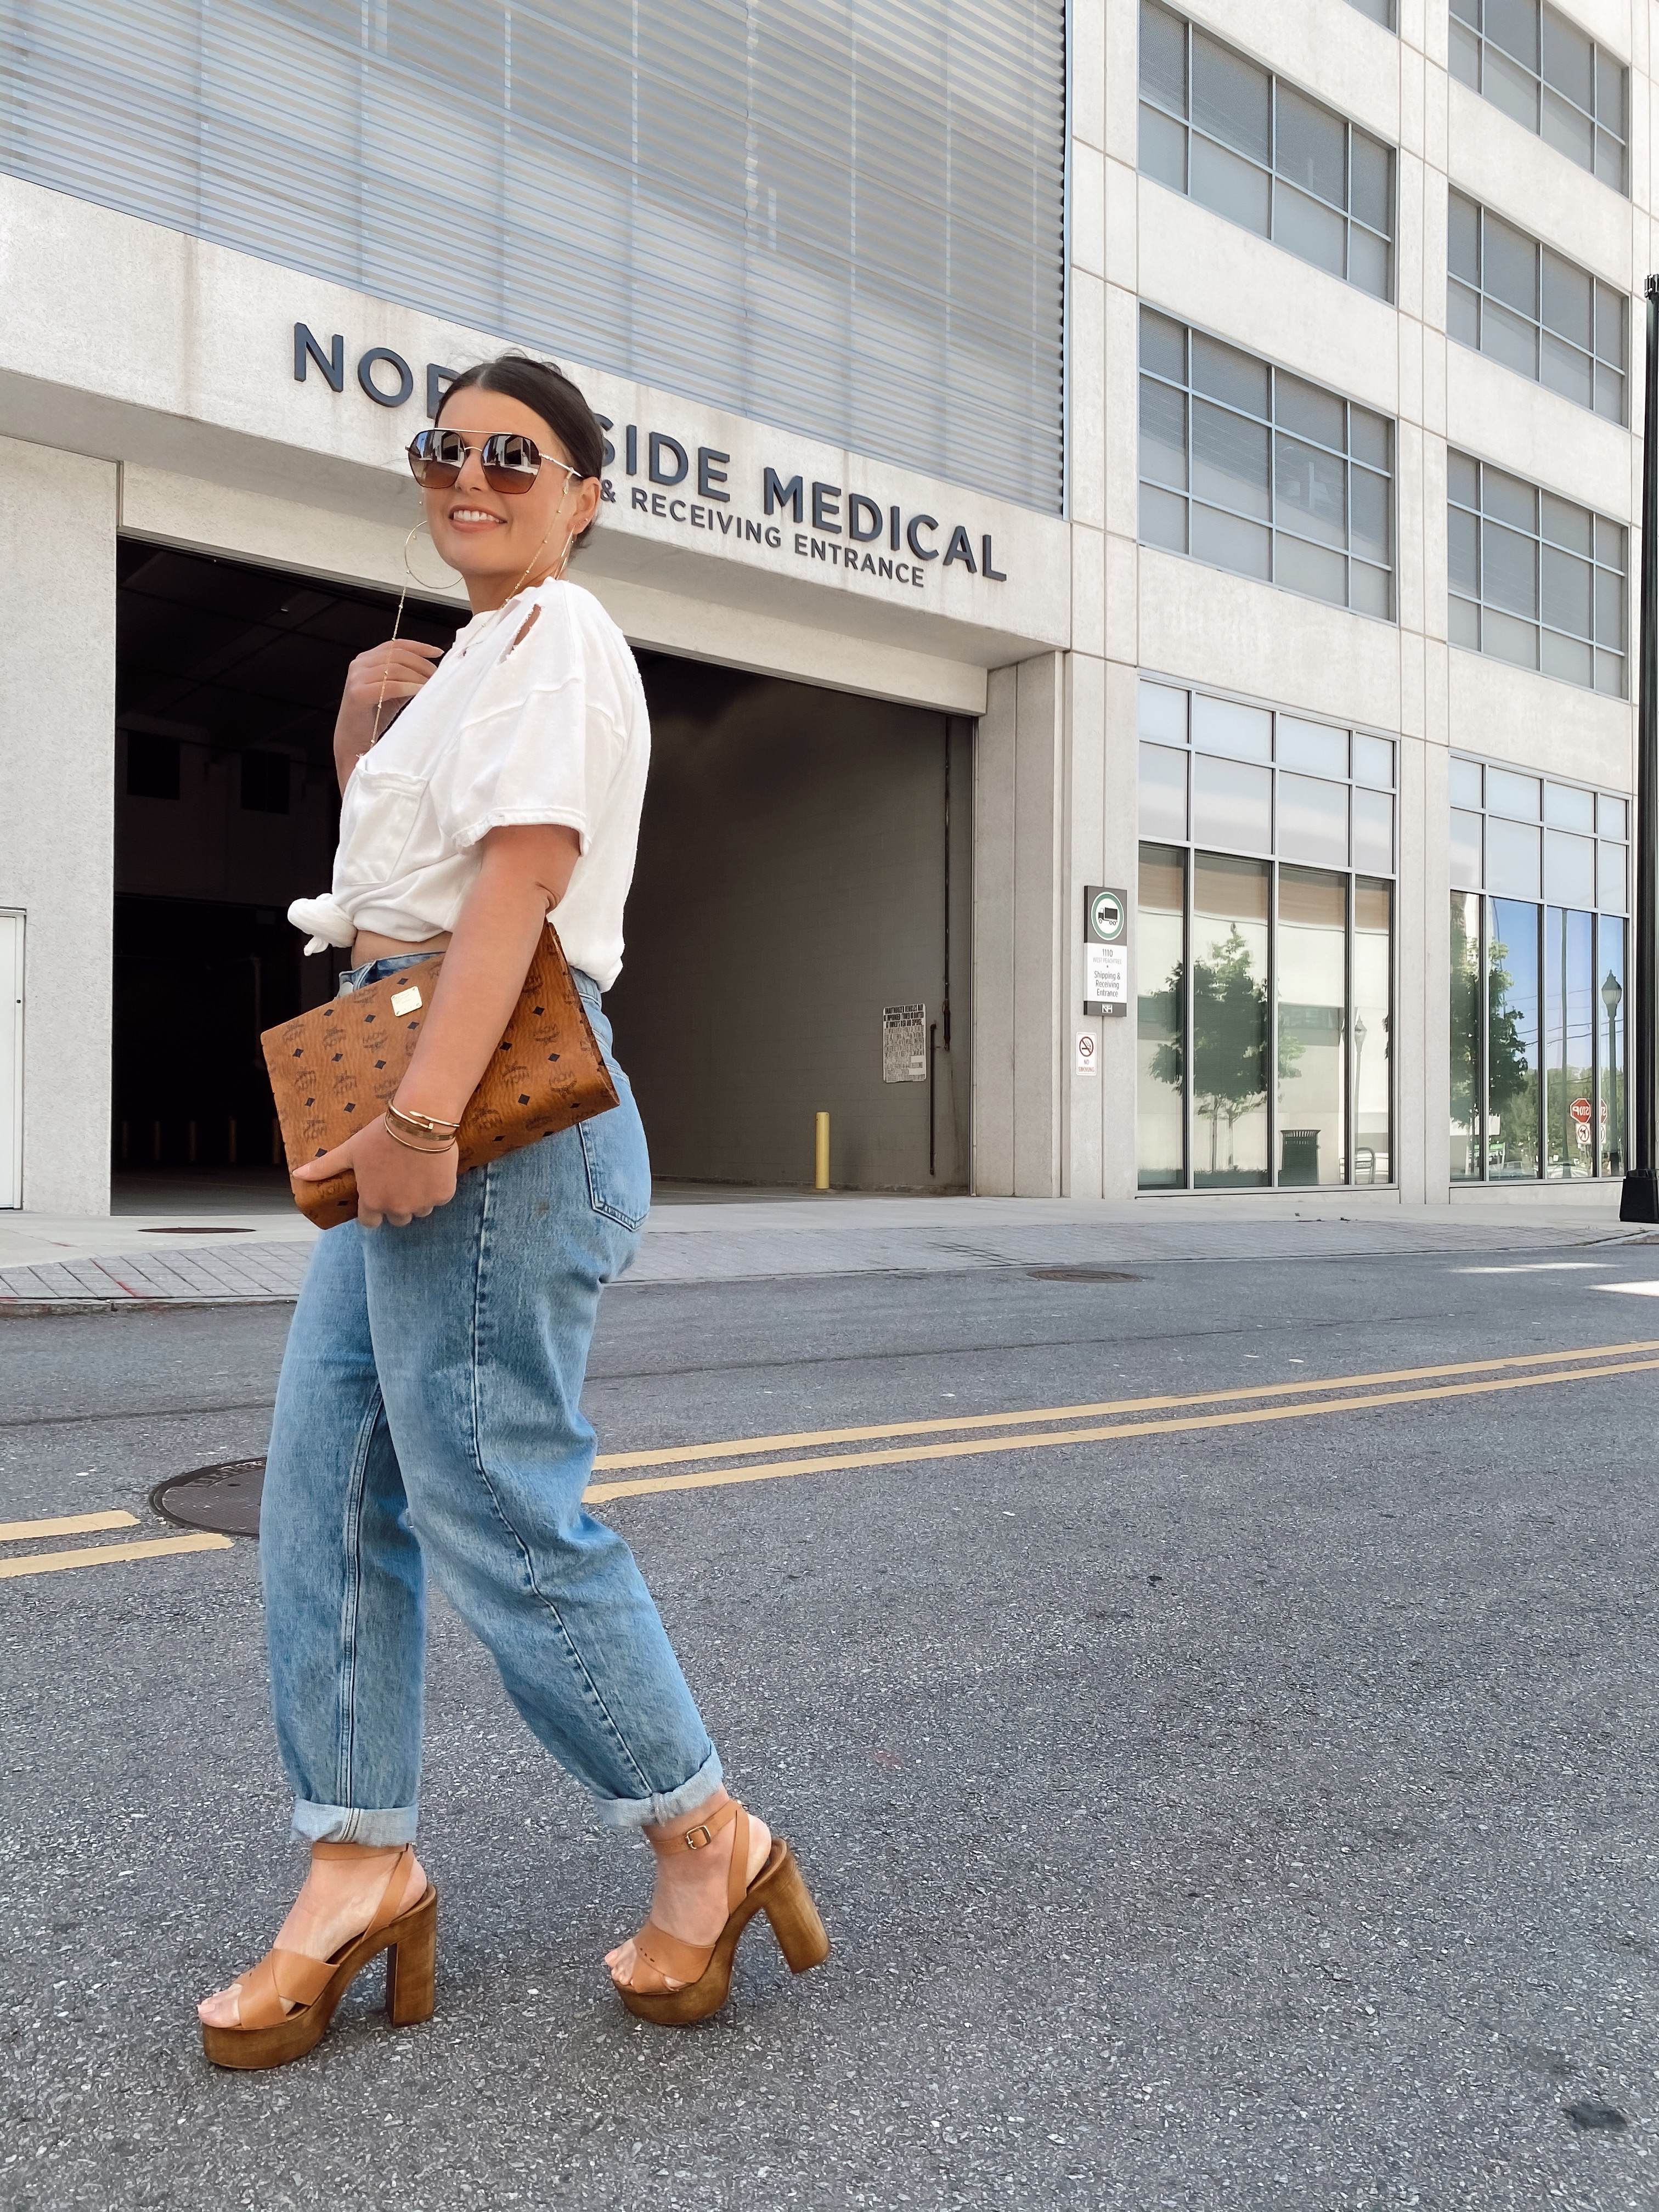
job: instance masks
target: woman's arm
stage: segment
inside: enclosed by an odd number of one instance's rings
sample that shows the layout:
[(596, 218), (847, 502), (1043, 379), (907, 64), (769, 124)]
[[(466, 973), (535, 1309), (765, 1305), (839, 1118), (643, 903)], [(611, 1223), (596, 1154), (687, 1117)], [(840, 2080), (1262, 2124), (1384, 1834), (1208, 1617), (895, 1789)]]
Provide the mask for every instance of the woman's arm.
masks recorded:
[[(564, 825), (540, 824), (495, 829), (483, 840), (481, 868), (456, 923), (431, 1006), (395, 1101), (403, 1109), (446, 1121), (459, 1121), (512, 1016), (547, 912), (564, 896), (580, 850), (577, 832)], [(349, 1166), (356, 1177), (362, 1226), (404, 1225), (453, 1198), (458, 1172), (456, 1147), (429, 1154), (416, 1152), (392, 1137), (379, 1117), (339, 1147), (295, 1171), (296, 1180), (323, 1181)]]

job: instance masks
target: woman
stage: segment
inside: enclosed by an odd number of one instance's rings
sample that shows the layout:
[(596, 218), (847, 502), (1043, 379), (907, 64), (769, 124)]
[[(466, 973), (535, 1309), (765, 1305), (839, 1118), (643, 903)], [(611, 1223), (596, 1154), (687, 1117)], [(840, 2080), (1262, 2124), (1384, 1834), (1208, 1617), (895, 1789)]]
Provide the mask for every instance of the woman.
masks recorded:
[(199, 2006), (207, 2056), (231, 2067), (277, 2065), (313, 2046), (354, 1973), (388, 1951), (388, 2008), (399, 2023), (430, 2014), (437, 1898), (416, 1856), (427, 1571), (495, 1655), (507, 1690), (537, 1738), (592, 1794), (602, 1822), (644, 1830), (658, 1858), (649, 1921), (605, 1961), (629, 2009), (663, 2022), (701, 2019), (725, 2001), (737, 1935), (764, 1909), (797, 1972), (826, 1956), (828, 1943), (787, 1846), (726, 1795), (720, 1765), (632, 1556), (621, 1537), (582, 1510), (595, 1439), (578, 1406), (600, 1289), (632, 1261), (651, 1194), (645, 1138), (626, 1079), (612, 1061), (618, 1107), (458, 1179), (454, 1128), (507, 1021), (550, 908), (597, 1036), (610, 1056), (600, 996), (617, 975), (649, 747), (647, 714), (632, 654), (597, 599), (562, 578), (601, 501), (602, 435), (580, 392), (556, 370), (513, 355), (459, 375), (410, 453), (435, 550), (465, 580), (474, 615), (448, 651), (397, 638), (350, 664), (334, 742), (343, 800), (332, 896), (291, 908), (315, 950), (350, 945), (349, 991), (442, 947), (442, 973), (392, 1109), (296, 1176), (356, 1175), (361, 1212), (317, 1244), (285, 1350), (265, 1480), (261, 1541), (276, 1730), (311, 1871), (266, 1960)]

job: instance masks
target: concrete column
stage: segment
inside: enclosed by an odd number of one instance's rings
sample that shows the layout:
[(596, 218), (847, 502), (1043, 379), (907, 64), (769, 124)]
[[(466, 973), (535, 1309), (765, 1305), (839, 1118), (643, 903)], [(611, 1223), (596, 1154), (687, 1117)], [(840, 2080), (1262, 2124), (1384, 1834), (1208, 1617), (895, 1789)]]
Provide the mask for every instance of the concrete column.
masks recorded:
[(23, 1206), (29, 1211), (93, 1214), (109, 1212), (112, 965), (115, 554), (119, 468), (114, 464), (0, 438), (0, 905), (25, 912)]
[(974, 1049), (975, 1078), (974, 1188), (981, 1194), (1050, 1196), (1060, 1191), (1060, 1032), (1066, 979), (1060, 949), (1061, 838), (1064, 800), (1066, 656), (1051, 653), (992, 673), (976, 755), (975, 809)]
[[(1084, 892), (1088, 884), (1130, 884), (1131, 877), (1112, 872), (1122, 863), (1117, 831), (1127, 806), (1121, 763), (1114, 762), (1108, 728), (1108, 665), (1099, 658), (1074, 652), (1066, 656), (1065, 672), (1066, 868), (1060, 899), (1061, 971), (1065, 978), (1059, 1048), (1062, 1099), (1062, 1191), (1066, 1196), (1099, 1197), (1109, 1153), (1122, 1141), (1121, 1117), (1104, 1061), (1121, 1058), (1114, 1033), (1123, 1022), (1084, 1015)], [(1078, 1068), (1075, 1036), (1080, 1031), (1092, 1036), (1097, 1046), (1095, 1065), (1085, 1072)]]
[(1138, 897), (1138, 673), (1119, 661), (1104, 663), (1103, 730), (1105, 806), (1101, 882), (1126, 890), (1129, 915), (1129, 1011), (1127, 1017), (1102, 1019), (1101, 1085), (1103, 1127), (1100, 1194), (1111, 1200), (1133, 1200), (1137, 1189), (1136, 1115), (1138, 930), (1135, 918)]

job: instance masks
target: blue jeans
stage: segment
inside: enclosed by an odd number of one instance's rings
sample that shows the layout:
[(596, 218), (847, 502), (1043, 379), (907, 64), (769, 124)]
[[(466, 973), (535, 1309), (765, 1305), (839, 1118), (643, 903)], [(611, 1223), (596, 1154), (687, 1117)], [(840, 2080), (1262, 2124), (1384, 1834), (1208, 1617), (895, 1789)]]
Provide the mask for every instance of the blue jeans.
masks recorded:
[[(417, 1823), (428, 1570), (493, 1654), (509, 1695), (535, 1736), (592, 1796), (600, 1820), (618, 1827), (657, 1823), (699, 1805), (720, 1783), (721, 1767), (640, 1571), (623, 1538), (582, 1508), (597, 1439), (578, 1404), (601, 1289), (634, 1259), (651, 1191), (645, 1137), (625, 1075), (611, 1061), (621, 1103), (611, 1112), (461, 1176), (453, 1201), (404, 1229), (341, 1224), (319, 1238), (301, 1293), (279, 1380), (260, 1522), (275, 1722), (303, 1838), (384, 1844), (412, 1841)], [(577, 983), (608, 1060), (611, 1038), (595, 983), (579, 974)], [(351, 972), (343, 989), (410, 963), (402, 956)]]

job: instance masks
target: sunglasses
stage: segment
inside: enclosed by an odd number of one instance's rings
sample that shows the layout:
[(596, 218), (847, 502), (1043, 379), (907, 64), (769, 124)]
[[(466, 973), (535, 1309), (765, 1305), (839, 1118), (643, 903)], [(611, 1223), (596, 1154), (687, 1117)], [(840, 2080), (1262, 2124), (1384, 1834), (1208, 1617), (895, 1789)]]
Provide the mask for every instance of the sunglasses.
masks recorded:
[(449, 489), (457, 483), (471, 452), (477, 451), (483, 478), (492, 490), (512, 496), (529, 491), (545, 464), (563, 469), (568, 478), (578, 479), (580, 472), (567, 464), (543, 456), (534, 441), (521, 434), (497, 433), (475, 443), (458, 430), (438, 428), (423, 430), (412, 440), (406, 453), (413, 477), (422, 489)]

